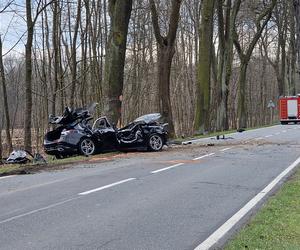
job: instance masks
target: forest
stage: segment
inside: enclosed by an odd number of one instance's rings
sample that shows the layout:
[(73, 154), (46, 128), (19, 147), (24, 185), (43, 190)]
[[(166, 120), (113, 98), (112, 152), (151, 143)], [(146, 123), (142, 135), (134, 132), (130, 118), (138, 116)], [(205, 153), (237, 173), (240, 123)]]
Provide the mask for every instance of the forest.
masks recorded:
[[(211, 132), (268, 125), (277, 122), (277, 105), (279, 96), (294, 95), (300, 94), (300, 0), (119, 0), (1, 0), (0, 5), (0, 129), (0, 158), (15, 148), (23, 148), (29, 151), (41, 150), (44, 136), (49, 127), (48, 118), (50, 114), (60, 115), (66, 107), (85, 107), (94, 102), (98, 103), (95, 117), (106, 116), (120, 127), (140, 116), (149, 113), (160, 112), (169, 126), (169, 137), (187, 137)], [(275, 108), (269, 106), (270, 100), (275, 104)]]

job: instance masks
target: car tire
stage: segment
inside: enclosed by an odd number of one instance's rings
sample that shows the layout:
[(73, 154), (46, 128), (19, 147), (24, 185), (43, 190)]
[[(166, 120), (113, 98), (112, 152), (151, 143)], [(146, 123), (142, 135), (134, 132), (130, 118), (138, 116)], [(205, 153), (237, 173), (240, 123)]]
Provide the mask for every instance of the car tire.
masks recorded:
[(96, 147), (95, 143), (91, 138), (85, 137), (80, 140), (79, 145), (78, 144), (80, 154), (87, 156), (92, 155), (96, 152)]
[(150, 136), (148, 142), (148, 150), (151, 151), (158, 151), (162, 150), (163, 145), (164, 143), (163, 144), (163, 139), (161, 135), (157, 134), (153, 134), (151, 135)]

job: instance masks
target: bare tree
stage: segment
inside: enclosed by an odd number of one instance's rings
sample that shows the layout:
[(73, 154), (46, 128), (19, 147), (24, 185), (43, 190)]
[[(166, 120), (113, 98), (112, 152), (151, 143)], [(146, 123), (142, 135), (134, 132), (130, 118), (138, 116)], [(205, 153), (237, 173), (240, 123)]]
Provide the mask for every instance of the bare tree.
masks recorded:
[(296, 41), (296, 46), (298, 62), (298, 71), (300, 75), (300, 0), (294, 0), (295, 15), (296, 19), (296, 34), (297, 38)]
[(271, 29), (274, 30), (274, 26), (277, 28), (277, 35), (276, 33), (277, 41), (277, 46), (275, 55), (274, 57), (274, 53), (269, 54), (269, 45), (274, 43), (274, 37), (270, 37), (268, 40), (270, 29), (266, 27), (266, 34), (262, 38), (262, 43), (265, 53), (266, 58), (267, 58), (269, 63), (273, 68), (275, 72), (277, 80), (278, 86), (278, 93), (280, 97), (286, 94), (286, 56), (287, 26), (289, 21), (287, 17), (288, 13), (288, 7), (286, 3), (278, 3), (274, 11), (274, 25)]
[(200, 34), (199, 42), (200, 42), (199, 48), (199, 52), (200, 56), (197, 68), (197, 87), (198, 85), (197, 94), (196, 112), (195, 125), (195, 130), (198, 132), (203, 133), (210, 130), (209, 118), (210, 108), (210, 93), (211, 85), (210, 87), (211, 71), (211, 63), (213, 39), (213, 20), (214, 8), (215, 0), (203, 0), (202, 3), (201, 15)]
[(76, 51), (77, 47), (77, 39), (78, 35), (79, 27), (81, 16), (81, 0), (78, 0), (77, 3), (77, 11), (74, 29), (74, 34), (72, 39), (71, 50), (71, 76), (72, 74), (71, 81), (72, 85), (71, 86), (71, 95), (70, 106), (74, 106), (74, 102), (77, 79), (77, 55)]
[[(246, 50), (244, 52), (239, 40), (237, 30), (235, 24), (234, 35), (234, 44), (239, 56), (240, 60), (240, 72), (238, 84), (238, 127), (243, 128), (247, 127), (247, 120), (246, 97), (246, 80), (247, 68), (253, 51), (265, 27), (269, 21), (272, 15), (273, 10), (278, 0), (272, 0), (271, 4), (261, 11), (255, 21), (256, 31)], [(238, 6), (241, 2), (241, 0), (236, 0)]]
[(32, 144), (31, 141), (32, 116), (32, 57), (32, 48), (34, 29), (34, 23), (32, 19), (32, 9), (31, 0), (26, 0), (26, 11), (27, 33), (27, 41), (25, 47), (25, 56), (26, 68), (25, 73), (26, 71), (25, 80), (25, 108), (24, 113), (25, 111), (24, 130), (24, 144), (25, 150), (31, 151)]
[(34, 27), (39, 15), (46, 7), (52, 3), (50, 0), (44, 7), (42, 0), (38, 1), (37, 9), (36, 13), (34, 17), (32, 15), (32, 5), (31, 0), (26, 0), (26, 15), (27, 35), (27, 39), (25, 47), (25, 107), (24, 114), (25, 112), (24, 123), (24, 149), (30, 152), (32, 151), (31, 133), (32, 125), (32, 51), (34, 31)]
[(159, 25), (159, 21), (157, 9), (154, 0), (150, 0), (150, 5), (154, 32), (158, 46), (158, 66), (158, 75), (159, 97), (159, 106), (161, 114), (166, 118), (169, 125), (169, 131), (172, 136), (174, 135), (174, 128), (172, 112), (170, 96), (170, 75), (171, 71), (172, 61), (175, 51), (175, 43), (178, 26), (180, 15), (180, 9), (182, 0), (172, 0), (171, 11), (167, 34), (164, 37), (162, 34)]
[(104, 107), (104, 111), (111, 121), (116, 124), (121, 116), (121, 102), (120, 97), (122, 94), (123, 89), (125, 56), (127, 39), (128, 27), (129, 22), (132, 8), (132, 0), (109, 0), (109, 12), (111, 20), (110, 27), (110, 32), (105, 64), (104, 89), (105, 96)]
[[(4, 110), (5, 116), (5, 121), (6, 140), (8, 145), (8, 149), (10, 153), (12, 150), (12, 143), (10, 129), (10, 119), (8, 103), (7, 91), (6, 86), (6, 82), (4, 68), (3, 62), (2, 43), (2, 39), (0, 35), (0, 79), (2, 87), (3, 103)], [(0, 130), (0, 134), (2, 131), (3, 130)]]

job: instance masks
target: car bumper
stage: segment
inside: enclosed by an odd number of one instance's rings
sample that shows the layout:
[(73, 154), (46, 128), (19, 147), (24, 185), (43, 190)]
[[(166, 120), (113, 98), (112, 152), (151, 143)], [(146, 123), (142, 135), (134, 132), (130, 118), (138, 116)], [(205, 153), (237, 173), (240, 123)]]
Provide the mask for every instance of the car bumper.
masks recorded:
[(44, 149), (45, 153), (50, 154), (48, 155), (66, 154), (74, 153), (78, 152), (78, 150), (76, 146), (74, 145), (62, 142), (58, 142), (60, 143), (52, 143), (44, 144)]

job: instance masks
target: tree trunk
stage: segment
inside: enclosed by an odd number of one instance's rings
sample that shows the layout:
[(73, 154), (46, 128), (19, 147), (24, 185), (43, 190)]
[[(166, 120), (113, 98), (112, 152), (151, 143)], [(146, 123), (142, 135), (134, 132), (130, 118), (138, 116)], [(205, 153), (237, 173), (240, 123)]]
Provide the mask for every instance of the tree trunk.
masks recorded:
[[(172, 0), (171, 12), (170, 17), (169, 24), (169, 28), (167, 32), (167, 36), (162, 36), (159, 24), (158, 14), (154, 0), (150, 0), (150, 5), (152, 17), (152, 22), (155, 36), (158, 47), (158, 79), (160, 107), (160, 111), (169, 124), (169, 129), (168, 127), (170, 137), (174, 137), (175, 135), (173, 119), (171, 104), (170, 87), (170, 75), (172, 63), (173, 56), (175, 52), (175, 43), (177, 32), (180, 14), (180, 9), (182, 0)], [(164, 95), (165, 93), (169, 93), (169, 95)]]
[[(5, 121), (6, 140), (8, 145), (8, 149), (10, 153), (12, 150), (12, 143), (10, 131), (10, 119), (8, 103), (7, 96), (6, 82), (4, 68), (3, 64), (2, 47), (2, 40), (0, 35), (0, 80), (2, 84), (3, 105), (4, 107)], [(0, 134), (2, 131), (3, 130), (0, 130)]]
[(196, 132), (203, 133), (210, 130), (210, 123), (209, 125), (210, 118), (209, 114), (210, 108), (210, 79), (212, 50), (213, 20), (214, 0), (204, 0), (202, 3), (200, 31), (199, 46), (199, 52), (200, 56), (197, 68), (197, 94), (196, 115), (194, 129), (195, 127)]
[(31, 0), (26, 0), (26, 9), (27, 31), (27, 41), (25, 47), (25, 108), (24, 112), (25, 117), (24, 124), (24, 149), (30, 152), (32, 151), (31, 133), (32, 121), (31, 119), (32, 115), (32, 57), (32, 47), (34, 30), (31, 11)]
[[(286, 45), (287, 33), (286, 35), (287, 29), (287, 24), (288, 20), (284, 20), (284, 22), (281, 34), (279, 34), (279, 44), (281, 51), (281, 56), (280, 75), (280, 82), (278, 82), (279, 86), (279, 96), (284, 96), (286, 93), (286, 86), (285, 82), (286, 76)], [(286, 7), (285, 10), (285, 19), (287, 19), (286, 12)]]
[(296, 38), (297, 36), (296, 42), (297, 58), (298, 58), (297, 63), (298, 61), (298, 72), (300, 75), (300, 0), (294, 0), (295, 15), (296, 19)]
[(284, 76), (281, 71), (280, 72), (278, 68), (278, 71), (275, 71), (277, 81), (278, 85), (278, 95), (280, 96), (284, 96), (285, 94), (285, 89)]
[[(289, 95), (296, 95), (296, 82), (295, 84), (296, 64), (297, 57), (296, 48), (296, 29), (295, 14), (295, 10), (291, 4), (290, 8), (290, 12), (291, 12), (289, 16), (290, 28), (290, 43), (289, 54), (290, 60), (289, 58), (290, 64), (290, 72), (289, 79), (290, 77), (289, 84)], [(300, 16), (300, 11), (299, 14)]]
[(57, 92), (59, 84), (59, 78), (58, 74), (59, 68), (59, 41), (60, 43), (59, 36), (59, 2), (54, 0), (53, 5), (53, 26), (52, 41), (53, 45), (54, 61), (53, 65), (54, 69), (54, 82), (54, 86), (52, 95), (52, 99), (51, 110), (52, 114), (56, 114), (56, 108)]
[(216, 127), (218, 131), (229, 130), (228, 113), (228, 105), (229, 85), (231, 77), (232, 72), (233, 50), (233, 40), (232, 36), (237, 12), (236, 8), (239, 8), (235, 4), (232, 9), (232, 0), (226, 0), (226, 4), (225, 19), (223, 16), (223, 0), (217, 0), (218, 7), (218, 13), (219, 41), (220, 39), (219, 46), (218, 75), (218, 80), (219, 88), (217, 96), (217, 102), (218, 106), (217, 115), (217, 122)]
[(241, 62), (240, 75), (239, 74), (238, 87), (239, 90), (238, 95), (238, 128), (246, 128), (247, 126), (247, 118), (246, 99), (246, 77), (248, 64), (244, 62)]
[(104, 99), (104, 113), (112, 122), (116, 124), (120, 120), (121, 114), (121, 102), (120, 97), (123, 91), (124, 71), (125, 58), (127, 37), (128, 31), (128, 26), (130, 18), (132, 7), (132, 0), (109, 0), (109, 11), (111, 19), (111, 25), (108, 45), (105, 64)]
[(74, 35), (72, 39), (71, 50), (71, 66), (70, 64), (71, 72), (71, 95), (70, 106), (73, 107), (74, 107), (75, 96), (75, 92), (77, 84), (77, 50), (76, 52), (77, 44), (77, 40), (79, 27), (81, 15), (81, 0), (78, 0), (77, 3), (77, 10), (76, 21), (74, 29)]
[(173, 56), (175, 52), (175, 48), (173, 47), (167, 46), (163, 46), (159, 45), (158, 58), (158, 75), (159, 97), (159, 103), (160, 111), (162, 115), (167, 121), (169, 125), (168, 129), (171, 134), (174, 132), (173, 118), (172, 111), (170, 96), (170, 79), (172, 60)]

